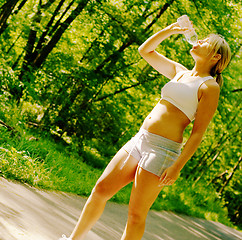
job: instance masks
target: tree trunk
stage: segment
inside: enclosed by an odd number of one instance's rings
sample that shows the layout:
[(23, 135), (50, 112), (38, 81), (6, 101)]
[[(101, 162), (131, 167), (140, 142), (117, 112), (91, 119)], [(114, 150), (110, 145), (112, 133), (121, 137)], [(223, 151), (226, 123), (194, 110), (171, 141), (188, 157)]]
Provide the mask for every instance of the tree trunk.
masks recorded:
[[(30, 30), (27, 43), (25, 49), (25, 54), (23, 63), (20, 75), (19, 74), (19, 79), (22, 80), (24, 76), (28, 71), (31, 64), (30, 64), (33, 60), (32, 55), (36, 41), (37, 35), (37, 31), (34, 25), (40, 23), (42, 17), (41, 16), (42, 9), (41, 8), (41, 2), (40, 0), (38, 7), (38, 9), (33, 18), (32, 25), (30, 28)], [(30, 78), (26, 79), (27, 82), (30, 82)]]
[(0, 35), (2, 34), (7, 26), (6, 21), (7, 23), (7, 20), (11, 14), (16, 5), (19, 0), (7, 0), (7, 2), (1, 7), (0, 20)]
[(55, 32), (56, 28), (58, 28), (59, 24), (60, 24), (59, 22), (72, 5), (74, 1), (73, 0), (65, 10), (61, 17), (60, 18), (54, 26), (54, 27), (51, 28), (52, 25), (55, 19), (55, 18), (59, 13), (59, 11), (63, 5), (65, 1), (66, 0), (61, 0), (58, 5), (53, 14), (50, 20), (45, 28), (45, 29), (39, 39), (36, 47), (33, 54), (33, 58), (35, 59), (37, 57), (38, 53), (44, 45), (46, 41), (45, 39), (47, 35), (51, 37), (51, 32)]
[(80, 2), (78, 6), (76, 8), (71, 14), (59, 27), (55, 33), (52, 38), (47, 45), (42, 48), (36, 58), (34, 59), (33, 64), (34, 67), (39, 68), (45, 60), (49, 54), (56, 45), (65, 31), (75, 19), (81, 12), (85, 6), (86, 6), (89, 1), (90, 0), (85, 0), (81, 2)]

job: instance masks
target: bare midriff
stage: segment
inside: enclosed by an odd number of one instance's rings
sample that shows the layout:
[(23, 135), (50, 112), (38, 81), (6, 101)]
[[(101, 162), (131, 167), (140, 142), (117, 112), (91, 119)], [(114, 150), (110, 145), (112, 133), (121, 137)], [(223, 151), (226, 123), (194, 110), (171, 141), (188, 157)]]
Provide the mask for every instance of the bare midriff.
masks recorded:
[(163, 99), (161, 99), (146, 118), (143, 123), (142, 128), (150, 132), (164, 137), (173, 141), (181, 143), (183, 139), (183, 133), (185, 129), (190, 122), (189, 118), (179, 109), (172, 104), (167, 101)]

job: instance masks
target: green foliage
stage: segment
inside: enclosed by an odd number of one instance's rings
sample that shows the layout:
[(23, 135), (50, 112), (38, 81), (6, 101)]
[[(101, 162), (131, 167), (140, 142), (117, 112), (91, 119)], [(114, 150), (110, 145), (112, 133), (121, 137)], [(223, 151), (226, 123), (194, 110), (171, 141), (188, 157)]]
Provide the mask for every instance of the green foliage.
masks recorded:
[(187, 215), (206, 219), (208, 220), (217, 221), (225, 224), (231, 226), (231, 223), (223, 216), (227, 216), (228, 214), (227, 208), (224, 208), (224, 204), (223, 199), (218, 196), (215, 190), (212, 186), (207, 186), (206, 182), (201, 182), (192, 188), (192, 181), (187, 181), (185, 185), (183, 179), (179, 179), (174, 185), (170, 187), (166, 187), (160, 194), (153, 206), (154, 209), (162, 209), (170, 211), (174, 211), (178, 213), (182, 213)]
[[(226, 1), (217, 0), (211, 1), (169, 0), (165, 1), (137, 0), (132, 1), (122, 0), (75, 1), (65, 0), (61, 6), (61, 1), (28, 1), (20, 8), (20, 0), (7, 20), (7, 26), (0, 34), (1, 53), (0, 68), (0, 120), (14, 128), (9, 132), (1, 128), (1, 138), (2, 156), (7, 158), (4, 163), (5, 174), (32, 184), (37, 184), (88, 195), (101, 171), (116, 152), (140, 127), (145, 117), (160, 98), (160, 89), (167, 80), (151, 68), (138, 54), (138, 46), (149, 36), (175, 21), (182, 14), (190, 15), (200, 39), (213, 32), (223, 35), (230, 45), (233, 57), (229, 67), (224, 73), (224, 86), (221, 91), (220, 104), (213, 120), (209, 126), (200, 147), (181, 173), (181, 181), (186, 181), (193, 187), (188, 191), (180, 182), (166, 194), (165, 199), (177, 199), (178, 205), (171, 206), (175, 201), (166, 202), (166, 209), (195, 214), (196, 208), (192, 206), (199, 205), (199, 216), (207, 217), (204, 209), (208, 207), (210, 212), (219, 219), (221, 215), (227, 213), (235, 224), (241, 225), (239, 193), (241, 195), (241, 164), (236, 167), (241, 155), (241, 53), (240, 49), (241, 15), (241, 6), (238, 0)], [(190, 46), (180, 34), (165, 40), (158, 51), (192, 69), (193, 61), (189, 54)], [(114, 197), (115, 201), (128, 202), (129, 187)], [(56, 140), (60, 149), (67, 149), (70, 153), (62, 156), (55, 145), (49, 143)], [(34, 174), (35, 167), (39, 176), (48, 172), (50, 181)], [(29, 141), (30, 133), (42, 139), (41, 141)], [(188, 139), (192, 126), (188, 126), (183, 140)], [(207, 198), (206, 184), (210, 185), (211, 200)], [(194, 195), (198, 202), (197, 205), (193, 202)], [(7, 1), (0, 1), (1, 7)], [(220, 209), (221, 204), (225, 207), (224, 211)], [(38, 63), (40, 55), (42, 64)], [(214, 205), (219, 201), (218, 208)], [(206, 203), (201, 202), (204, 197)], [(79, 11), (74, 10), (79, 6)]]
[(38, 136), (37, 133), (35, 138), (30, 132), (23, 131), (15, 133), (6, 129), (1, 126), (0, 149), (0, 172), (1, 176), (27, 183), (31, 185), (47, 189), (52, 189), (71, 192), (85, 196), (89, 195), (97, 179), (102, 172), (87, 165), (81, 161), (81, 157), (76, 154), (68, 154), (69, 150), (68, 148), (64, 151), (60, 151), (64, 149), (62, 145), (57, 145), (47, 136)]
[(10, 150), (9, 150), (5, 148), (0, 148), (0, 164), (1, 172), (5, 174), (2, 175), (7, 178), (14, 179), (31, 184), (31, 185), (46, 188), (46, 187), (51, 188), (53, 188), (53, 182), (49, 180), (50, 176), (50, 172), (46, 169), (41, 166), (43, 164), (38, 161), (38, 159), (34, 159), (27, 155), (25, 151), (20, 151), (22, 152), (17, 151), (15, 148), (11, 147)]

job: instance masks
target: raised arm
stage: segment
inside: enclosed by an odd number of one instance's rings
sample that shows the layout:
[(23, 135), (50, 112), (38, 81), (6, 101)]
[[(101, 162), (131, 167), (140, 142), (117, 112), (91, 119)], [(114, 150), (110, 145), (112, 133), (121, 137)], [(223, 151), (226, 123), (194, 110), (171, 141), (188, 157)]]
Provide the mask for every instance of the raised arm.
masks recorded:
[(179, 34), (184, 33), (187, 29), (183, 28), (183, 29), (179, 27), (178, 23), (174, 23), (163, 29), (155, 34), (149, 38), (140, 46), (138, 50), (141, 56), (155, 69), (160, 73), (170, 79), (172, 79), (176, 74), (178, 72), (182, 70), (187, 70), (184, 66), (176, 62), (169, 59), (155, 51), (155, 50), (160, 43), (167, 38), (174, 34)]

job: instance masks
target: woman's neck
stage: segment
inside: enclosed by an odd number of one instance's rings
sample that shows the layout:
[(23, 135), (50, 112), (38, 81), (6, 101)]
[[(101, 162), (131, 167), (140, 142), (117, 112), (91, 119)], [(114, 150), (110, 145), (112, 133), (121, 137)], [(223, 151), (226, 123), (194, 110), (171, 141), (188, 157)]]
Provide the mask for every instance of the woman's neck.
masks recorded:
[(195, 65), (191, 72), (191, 75), (194, 76), (198, 76), (203, 77), (212, 75), (210, 74), (212, 67), (212, 65), (208, 62), (200, 61), (196, 61)]
[(212, 75), (210, 73), (210, 68), (204, 67), (198, 67), (196, 64), (193, 69), (191, 71), (191, 76), (197, 76), (204, 77)]

